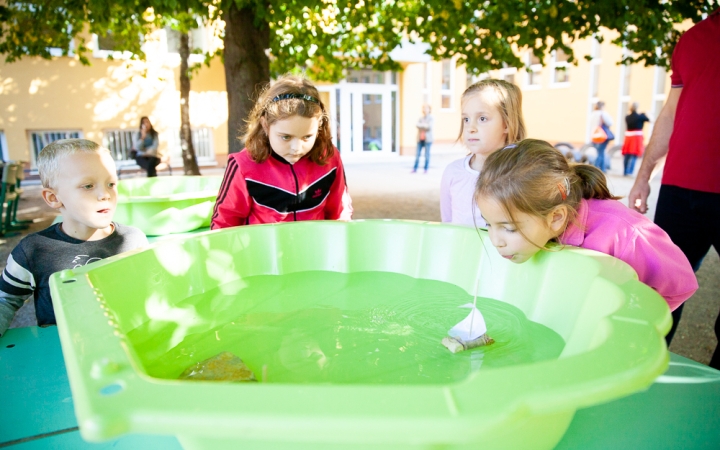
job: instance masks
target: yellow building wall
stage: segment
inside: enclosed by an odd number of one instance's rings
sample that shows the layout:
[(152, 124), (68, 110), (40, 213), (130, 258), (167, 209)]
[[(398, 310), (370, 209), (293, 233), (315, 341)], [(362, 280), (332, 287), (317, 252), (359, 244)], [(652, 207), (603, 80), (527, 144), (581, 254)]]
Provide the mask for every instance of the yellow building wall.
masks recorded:
[[(91, 58), (92, 66), (83, 66), (74, 57), (60, 57), (49, 60), (38, 58), (25, 58), (16, 63), (0, 63), (0, 129), (5, 133), (10, 159), (32, 161), (29, 132), (39, 130), (80, 130), (85, 138), (101, 143), (104, 129), (137, 129), (140, 117), (147, 115), (160, 135), (162, 148), (167, 148), (167, 139), (163, 139), (164, 133), (180, 128), (179, 59), (178, 55), (166, 54), (146, 63), (96, 58)], [(221, 154), (227, 153), (227, 99), (223, 65), (216, 59), (209, 68), (204, 66), (191, 80), (191, 126), (212, 128), (214, 152)]]
[(399, 77), (400, 107), (400, 146), (401, 154), (415, 154), (417, 142), (417, 129), (415, 125), (421, 116), (425, 97), (424, 83), (425, 79), (426, 64), (430, 64), (430, 87), (428, 91), (434, 124), (433, 131), (434, 143), (454, 143), (457, 139), (460, 127), (461, 107), (461, 97), (466, 87), (466, 71), (464, 66), (456, 66), (454, 72), (454, 80), (452, 88), (452, 103), (451, 108), (443, 109), (441, 85), (442, 79), (442, 61), (433, 61), (428, 63), (412, 63), (405, 66)]

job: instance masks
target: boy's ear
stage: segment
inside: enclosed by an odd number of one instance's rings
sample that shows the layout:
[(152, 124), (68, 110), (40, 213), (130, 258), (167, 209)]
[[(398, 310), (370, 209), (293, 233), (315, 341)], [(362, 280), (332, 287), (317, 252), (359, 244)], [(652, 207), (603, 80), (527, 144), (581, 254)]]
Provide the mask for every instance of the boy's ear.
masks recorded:
[(567, 205), (561, 204), (556, 207), (548, 214), (547, 219), (547, 223), (550, 228), (556, 235), (560, 235), (565, 228), (567, 222), (568, 216), (568, 212)]
[(43, 199), (50, 207), (54, 209), (60, 209), (63, 205), (54, 190), (50, 188), (42, 188), (41, 194)]

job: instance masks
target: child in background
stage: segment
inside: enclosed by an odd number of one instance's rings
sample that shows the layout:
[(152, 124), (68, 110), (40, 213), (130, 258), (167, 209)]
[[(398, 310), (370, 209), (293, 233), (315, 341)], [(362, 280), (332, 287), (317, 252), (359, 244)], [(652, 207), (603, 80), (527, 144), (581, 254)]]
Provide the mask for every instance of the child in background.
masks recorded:
[(247, 148), (230, 156), (213, 214), (211, 229), (217, 229), (241, 225), (310, 220), (350, 220), (352, 212), (351, 201), (347, 190), (344, 172), (339, 153), (332, 143), (329, 118), (316, 89), (308, 80), (294, 76), (283, 76), (261, 93), (250, 115), (244, 140)]
[(609, 192), (604, 175), (599, 168), (588, 165), (570, 165), (560, 152), (544, 141), (528, 139), (514, 145), (510, 145), (488, 157), (478, 180), (475, 198), (487, 224), (491, 242), (503, 257), (517, 263), (523, 263), (553, 242), (595, 250), (623, 260), (636, 270), (640, 281), (655, 289), (667, 302), (672, 311), (692, 295), (698, 288), (697, 280), (687, 259), (665, 232), (647, 218), (622, 204)]
[(487, 157), (495, 151), (510, 143), (519, 141), (525, 138), (526, 131), (522, 114), (522, 99), (520, 89), (515, 85), (504, 80), (486, 79), (468, 87), (463, 94), (461, 100), (462, 119), (459, 137), (470, 153), (462, 159), (450, 163), (445, 169), (441, 182), (441, 214), (442, 222), (470, 226), (484, 226), (485, 224), (473, 200), (475, 185)]
[(38, 326), (56, 324), (49, 286), (49, 275), (62, 270), (77, 268), (101, 259), (149, 245), (145, 235), (138, 229), (117, 224), (112, 221), (117, 203), (117, 179), (114, 161), (108, 150), (91, 141), (83, 139), (65, 139), (56, 141), (43, 148), (38, 157), (37, 165), (43, 187), (42, 197), (49, 206), (60, 211), (63, 220), (42, 231), (27, 236), (12, 250), (0, 280), (0, 335), (4, 334), (24, 300), (34, 294), (35, 308)]

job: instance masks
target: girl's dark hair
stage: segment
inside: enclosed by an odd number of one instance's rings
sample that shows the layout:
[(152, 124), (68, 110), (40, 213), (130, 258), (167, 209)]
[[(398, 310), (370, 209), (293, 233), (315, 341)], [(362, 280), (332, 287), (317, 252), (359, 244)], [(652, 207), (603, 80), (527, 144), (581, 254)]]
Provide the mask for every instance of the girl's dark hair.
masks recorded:
[(154, 128), (151, 121), (150, 121), (149, 117), (145, 116), (142, 116), (140, 120), (138, 129), (141, 130), (142, 128), (142, 124), (143, 120), (147, 119), (147, 120), (150, 125), (150, 130), (147, 131), (150, 135), (154, 137), (158, 135), (158, 133)]
[[(261, 118), (265, 118), (266, 124), (270, 126), (277, 121), (286, 119), (296, 115), (308, 118), (319, 118), (319, 128), (315, 143), (308, 156), (312, 162), (322, 165), (333, 155), (335, 151), (332, 140), (329, 117), (314, 85), (309, 81), (301, 77), (290, 75), (286, 75), (266, 86), (259, 95), (246, 123), (243, 139), (246, 147), (252, 159), (256, 162), (263, 162), (269, 157), (271, 150), (269, 139), (261, 123)], [(285, 94), (294, 94), (310, 96), (318, 101), (316, 102), (300, 98), (285, 98), (273, 101), (277, 97)]]
[(582, 199), (620, 199), (611, 194), (607, 186), (605, 175), (596, 167), (584, 164), (570, 164), (561, 152), (545, 141), (533, 139), (526, 139), (516, 144), (508, 146), (491, 154), (486, 160), (477, 182), (475, 192), (475, 198), (488, 197), (496, 200), (513, 220), (512, 212), (516, 211), (544, 218), (558, 206), (563, 204), (568, 207), (568, 224), (577, 218), (577, 209)]

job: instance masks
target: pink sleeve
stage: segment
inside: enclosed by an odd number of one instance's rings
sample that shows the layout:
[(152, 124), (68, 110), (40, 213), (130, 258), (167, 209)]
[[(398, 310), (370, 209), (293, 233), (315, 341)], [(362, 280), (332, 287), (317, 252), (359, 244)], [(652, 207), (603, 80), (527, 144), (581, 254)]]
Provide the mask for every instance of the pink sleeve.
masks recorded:
[(340, 220), (347, 221), (351, 220), (353, 211), (351, 199), (348, 190), (343, 165), (338, 151), (336, 150), (335, 159), (336, 157), (337, 175), (330, 192), (325, 210), (325, 220)]
[(636, 271), (640, 281), (655, 289), (667, 302), (671, 310), (675, 310), (698, 289), (698, 282), (690, 264), (686, 257), (663, 230), (650, 222), (645, 225), (636, 227), (627, 240), (627, 244), (617, 257), (632, 266)]
[(452, 213), (451, 190), (451, 181), (452, 177), (449, 172), (450, 166), (445, 168), (441, 181), (440, 192), (440, 198), (441, 220), (444, 223), (452, 223)]

